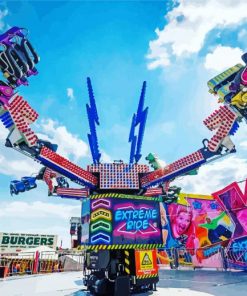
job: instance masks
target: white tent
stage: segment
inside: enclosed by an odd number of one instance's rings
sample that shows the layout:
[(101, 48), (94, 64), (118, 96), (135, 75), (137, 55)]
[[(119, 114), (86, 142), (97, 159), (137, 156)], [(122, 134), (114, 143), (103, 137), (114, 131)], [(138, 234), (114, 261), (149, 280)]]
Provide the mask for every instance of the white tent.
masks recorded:
[(42, 259), (47, 260), (58, 260), (58, 255), (55, 250), (46, 246), (40, 246), (36, 248), (25, 249), (18, 253), (18, 258), (28, 259), (29, 258), (34, 258), (37, 251), (39, 252), (40, 256), (39, 258), (42, 260)]
[(83, 270), (84, 256), (79, 255), (75, 255), (71, 254), (72, 255), (67, 254), (67, 255), (62, 256), (61, 255), (60, 260), (62, 263), (64, 271), (76, 271)]

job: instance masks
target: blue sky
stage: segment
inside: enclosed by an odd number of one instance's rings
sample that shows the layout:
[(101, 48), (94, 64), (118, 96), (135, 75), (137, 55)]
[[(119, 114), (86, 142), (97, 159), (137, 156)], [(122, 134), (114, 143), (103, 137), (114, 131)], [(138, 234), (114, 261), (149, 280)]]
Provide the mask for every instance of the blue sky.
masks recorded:
[[(86, 85), (86, 77), (91, 77), (96, 99), (100, 121), (98, 132), (100, 148), (104, 153), (104, 160), (121, 159), (128, 161), (130, 148), (128, 137), (132, 115), (136, 110), (143, 80), (147, 80), (146, 105), (150, 107), (143, 147), (143, 159), (150, 152), (154, 152), (167, 163), (174, 161), (200, 148), (202, 139), (211, 135), (202, 122), (217, 106), (217, 99), (207, 92), (207, 81), (215, 75), (240, 61), (241, 54), (247, 50), (247, 33), (246, 2), (241, 0), (215, 1), (178, 0), (180, 1), (8, 1), (0, 6), (0, 28), (2, 33), (11, 26), (21, 26), (29, 29), (29, 38), (42, 59), (38, 65), (39, 75), (30, 79), (30, 85), (18, 90), (40, 115), (39, 120), (33, 127), (36, 132), (59, 144), (61, 153), (84, 167), (91, 162), (87, 144), (88, 125), (85, 106), (88, 101)], [(79, 202), (48, 197), (45, 185), (40, 183), (37, 189), (13, 198), (9, 194), (8, 190), (10, 179), (37, 172), (39, 167), (16, 153), (3, 147), (6, 134), (3, 127), (0, 130), (0, 214), (1, 224), (0, 231), (11, 231), (57, 233), (62, 237), (65, 245), (69, 243), (69, 216), (79, 216)], [(177, 182), (186, 192), (208, 194), (233, 181), (246, 177), (246, 127), (243, 123), (238, 134), (233, 140), (236, 144), (238, 153), (234, 156), (203, 168), (197, 177), (184, 178)]]

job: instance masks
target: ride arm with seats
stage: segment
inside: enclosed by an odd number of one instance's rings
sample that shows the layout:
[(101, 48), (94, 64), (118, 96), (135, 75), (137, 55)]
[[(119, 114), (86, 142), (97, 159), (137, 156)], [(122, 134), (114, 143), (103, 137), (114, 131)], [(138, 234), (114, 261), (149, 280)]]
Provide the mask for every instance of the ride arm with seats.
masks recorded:
[(39, 145), (40, 141), (35, 133), (30, 129), (30, 124), (36, 121), (38, 115), (23, 98), (15, 94), (8, 101), (8, 103), (4, 104), (0, 107), (0, 116), (5, 126), (10, 131), (6, 141), (6, 145), (26, 154), (32, 158), (39, 161), (40, 163), (77, 183), (81, 185), (86, 185), (93, 188), (97, 185), (97, 178), (91, 173), (81, 168), (65, 158), (61, 156), (49, 147), (49, 148), (44, 145)]
[[(33, 132), (29, 125), (37, 120), (38, 115), (24, 99), (15, 92), (16, 88), (21, 85), (27, 85), (27, 80), (30, 76), (38, 73), (34, 66), (39, 60), (38, 56), (23, 32), (23, 28), (13, 27), (0, 36), (0, 43), (2, 47), (0, 50), (0, 69), (3, 73), (6, 81), (0, 81), (0, 118), (4, 125), (9, 130), (9, 134), (6, 141), (6, 146), (11, 147), (20, 152), (34, 159), (53, 171), (68, 178), (74, 182), (87, 187), (92, 188), (97, 187), (98, 179), (94, 174), (81, 168), (60, 155), (56, 152), (57, 146), (38, 138), (34, 131)], [(163, 168), (159, 168), (150, 173), (145, 173), (140, 180), (141, 188), (146, 188), (160, 184), (167, 189), (169, 182), (180, 176), (187, 174), (194, 170), (196, 170), (202, 165), (236, 151), (230, 136), (234, 134), (238, 128), (238, 122), (247, 117), (247, 101), (246, 97), (247, 75), (247, 67), (240, 64), (238, 64), (209, 80), (208, 85), (211, 93), (217, 94), (224, 104), (204, 121), (206, 128), (217, 131), (204, 147), (187, 156), (180, 159)], [(148, 108), (144, 109), (144, 99), (146, 84), (144, 81), (137, 113), (134, 117), (131, 130), (130, 136), (133, 146), (131, 150), (130, 163), (137, 162), (141, 157), (140, 151)], [(90, 98), (89, 117), (91, 125), (94, 121), (98, 124), (97, 114), (90, 81), (88, 82)], [(100, 158), (94, 124), (91, 128), (90, 138), (94, 138), (91, 147), (94, 162), (98, 163)], [(141, 125), (137, 138), (134, 134), (134, 128), (139, 124)], [(241, 57), (246, 64), (247, 58), (246, 53)]]
[(210, 140), (203, 140), (203, 147), (189, 155), (182, 158), (164, 167), (157, 166), (155, 157), (150, 153), (146, 158), (154, 169), (154, 171), (146, 174), (140, 179), (141, 188), (147, 189), (146, 190), (145, 194), (149, 195), (149, 190), (151, 195), (152, 191), (157, 195), (157, 185), (160, 185), (160, 191), (164, 193), (168, 191), (169, 187), (169, 183), (178, 177), (185, 175), (191, 174), (198, 170), (201, 166), (219, 158), (221, 158), (231, 153), (236, 152), (235, 146), (230, 137), (234, 135), (239, 128), (239, 124), (243, 119), (247, 120), (247, 52), (241, 57), (246, 66), (238, 64), (226, 70), (208, 81), (209, 93), (217, 95), (219, 103), (225, 104), (217, 109), (209, 117), (204, 120), (204, 123), (209, 130), (216, 131)]
[(6, 146), (14, 149), (28, 156), (56, 172), (68, 178), (75, 183), (92, 188), (96, 187), (98, 180), (93, 174), (83, 169), (57, 153), (57, 146), (46, 141), (39, 139), (35, 132), (31, 129), (30, 125), (36, 121), (38, 117), (38, 113), (16, 92), (16, 88), (21, 85), (27, 85), (27, 80), (29, 76), (34, 75), (38, 73), (34, 66), (39, 60), (38, 56), (28, 39), (26, 37), (23, 29), (17, 27), (13, 27), (0, 36), (0, 43), (2, 47), (0, 50), (0, 69), (3, 73), (3, 79), (0, 83), (0, 119), (9, 132), (6, 142)]

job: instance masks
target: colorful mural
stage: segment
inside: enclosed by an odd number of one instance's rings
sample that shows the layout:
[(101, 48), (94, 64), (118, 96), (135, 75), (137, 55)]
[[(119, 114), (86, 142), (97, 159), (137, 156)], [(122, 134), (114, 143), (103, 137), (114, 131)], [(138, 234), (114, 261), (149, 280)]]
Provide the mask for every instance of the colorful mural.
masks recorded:
[(222, 265), (236, 268), (247, 269), (247, 186), (245, 186), (245, 193), (242, 192), (238, 184), (235, 182), (223, 189), (212, 194), (212, 196), (180, 193), (177, 203), (168, 204), (162, 203), (160, 208), (161, 214), (162, 234), (163, 240), (165, 246), (164, 250), (160, 251), (158, 256), (160, 263), (167, 264), (172, 264), (176, 259), (178, 264), (187, 265), (192, 265), (195, 267), (222, 267)]
[(234, 268), (247, 269), (247, 182), (246, 180), (244, 194), (241, 190), (237, 182), (234, 182), (223, 189), (214, 193), (213, 194), (214, 198), (218, 201), (222, 208), (226, 211), (235, 227), (232, 235), (226, 250), (227, 250), (226, 254), (228, 263), (229, 266)]

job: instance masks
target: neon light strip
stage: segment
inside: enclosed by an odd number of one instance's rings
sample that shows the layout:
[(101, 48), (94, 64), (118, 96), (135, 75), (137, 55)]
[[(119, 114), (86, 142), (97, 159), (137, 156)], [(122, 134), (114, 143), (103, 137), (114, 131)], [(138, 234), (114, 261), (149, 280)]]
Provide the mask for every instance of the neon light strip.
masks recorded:
[(91, 239), (91, 243), (96, 243), (100, 241), (102, 241), (106, 243), (110, 243), (111, 239), (110, 236), (101, 232), (99, 232), (99, 233), (92, 236)]
[(94, 210), (100, 207), (111, 208), (111, 204), (110, 200), (104, 199), (98, 199), (100, 200), (93, 201), (91, 205), (91, 208)]
[(104, 221), (101, 220), (101, 221), (96, 222), (91, 225), (91, 231), (94, 232), (100, 230), (104, 230), (108, 232), (111, 232), (112, 230), (112, 226), (110, 222)]
[(103, 219), (111, 221), (112, 219), (112, 215), (110, 211), (105, 209), (99, 208), (99, 209), (93, 212), (91, 212), (91, 220), (94, 221), (99, 219)]

